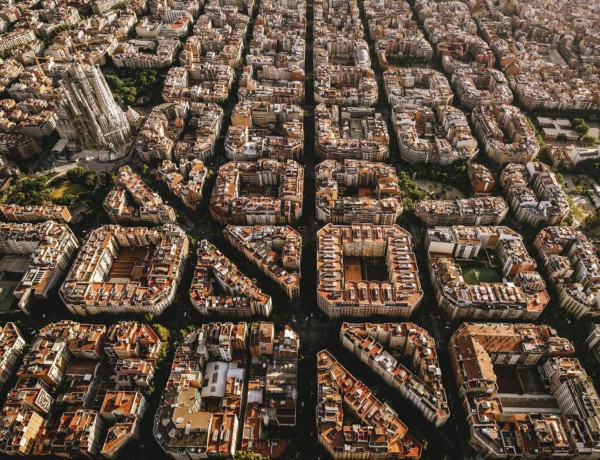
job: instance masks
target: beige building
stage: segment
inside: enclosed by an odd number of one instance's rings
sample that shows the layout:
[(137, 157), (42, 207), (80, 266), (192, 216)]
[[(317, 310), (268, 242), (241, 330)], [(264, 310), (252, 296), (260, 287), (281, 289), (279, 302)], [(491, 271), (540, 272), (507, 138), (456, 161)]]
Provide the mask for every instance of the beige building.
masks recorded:
[(339, 161), (347, 159), (370, 161), (383, 161), (389, 157), (389, 136), (385, 120), (373, 108), (357, 107), (340, 107), (336, 105), (328, 107), (324, 104), (318, 104), (315, 109), (315, 125), (316, 153), (320, 160), (329, 159)]
[[(253, 281), (245, 275), (224, 255), (212, 244), (206, 240), (201, 240), (197, 254), (198, 258), (189, 294), (193, 306), (203, 315), (212, 315), (229, 316), (237, 318), (244, 318), (256, 315), (270, 316), (273, 308), (272, 298), (261, 290)], [(224, 295), (215, 294), (215, 287), (223, 291)]]
[(31, 206), (7, 205), (0, 205), (0, 211), (6, 220), (10, 222), (41, 222), (49, 220), (52, 220), (60, 222), (69, 222), (72, 218), (71, 214), (66, 206)]
[[(19, 300), (18, 305), (25, 313), (29, 314), (29, 304), (32, 296), (38, 299), (43, 299), (47, 298), (51, 290), (68, 270), (70, 262), (79, 245), (77, 238), (66, 224), (60, 224), (53, 221), (46, 221), (39, 223), (8, 223), (0, 224), (0, 254), (13, 256), (14, 260), (6, 268), (10, 271), (23, 273), (22, 277), (14, 290), (13, 295)], [(28, 261), (26, 265), (19, 264), (19, 259)]]
[(133, 172), (129, 166), (121, 166), (115, 180), (115, 187), (108, 193), (102, 205), (113, 223), (132, 223), (139, 222), (157, 225), (176, 222), (176, 215), (174, 209), (169, 205), (164, 204), (162, 197), (147, 186), (138, 175)]
[(171, 224), (166, 224), (159, 230), (151, 230), (145, 227), (126, 227), (107, 225), (90, 232), (67, 275), (59, 292), (61, 298), (66, 307), (74, 314), (84, 316), (102, 313), (119, 314), (128, 312), (160, 314), (174, 301), (177, 288), (182, 276), (189, 249), (188, 235), (179, 227)]
[(440, 225), (469, 225), (473, 226), (484, 225), (497, 225), (501, 223), (507, 215), (509, 208), (503, 197), (479, 197), (475, 198), (448, 200), (439, 200), (419, 201), (415, 202), (415, 214), (420, 219), (429, 227)]
[[(501, 459), (508, 458), (522, 459), (537, 457), (544, 451), (549, 458), (600, 458), (595, 421), (600, 411), (600, 399), (577, 359), (570, 357), (575, 353), (572, 344), (549, 327), (530, 324), (476, 323), (464, 323), (452, 336), (448, 347), (460, 398), (469, 430), (469, 444), (485, 458)], [(539, 373), (544, 392), (528, 393), (526, 388), (508, 388), (500, 375), (508, 369), (523, 372)]]
[(288, 224), (298, 220), (302, 215), (302, 207), (304, 195), (304, 169), (300, 164), (292, 160), (284, 162), (268, 159), (261, 159), (256, 162), (228, 162), (220, 168), (212, 194), (210, 205), (210, 212), (213, 219), (222, 224), (265, 225)]
[[(545, 282), (536, 270), (536, 262), (528, 253), (520, 235), (507, 227), (463, 226), (437, 227), (428, 230), (425, 243), (428, 254), (430, 274), (438, 306), (452, 319), (475, 318), (536, 320), (544, 310), (550, 299), (545, 287)], [(498, 282), (473, 282), (467, 279), (457, 260), (471, 262), (478, 261), (481, 250), (496, 252), (497, 259)]]
[[(248, 329), (246, 323), (206, 323), (186, 337), (176, 349), (171, 369), (154, 422), (153, 434), (158, 444), (167, 455), (176, 460), (209, 458), (208, 456), (231, 458), (238, 448), (239, 442), (239, 425), (243, 422), (241, 408), (247, 389), (244, 379), (246, 374), (245, 367), (248, 350)], [(207, 404), (210, 400), (215, 404)]]
[(328, 350), (322, 350), (317, 353), (317, 427), (318, 441), (335, 460), (355, 459), (374, 460), (391, 456), (401, 459), (419, 459), (424, 448), (409, 432), (409, 428), (389, 406), (377, 399), (368, 387), (345, 369)]
[(300, 278), (302, 239), (299, 233), (290, 226), (238, 226), (228, 225), (223, 232), (226, 240), (271, 279), (277, 283), (290, 299), (296, 299), (300, 297)]
[[(382, 324), (364, 323), (343, 323), (340, 332), (340, 339), (343, 345), (384, 380), (389, 385), (400, 393), (402, 397), (414, 405), (428, 421), (439, 427), (447, 422), (450, 415), (448, 402), (442, 380), (440, 366), (437, 358), (435, 340), (422, 328), (413, 323), (386, 323)], [(401, 362), (397, 357), (403, 358)]]
[[(372, 315), (398, 316), (409, 317), (420, 304), (423, 296), (410, 234), (405, 230), (396, 225), (380, 225), (366, 224), (338, 225), (328, 224), (317, 232), (317, 302), (322, 311), (330, 317), (368, 317)], [(379, 275), (372, 275), (372, 271)]]
[(538, 155), (540, 147), (533, 130), (525, 117), (517, 107), (510, 105), (498, 105), (490, 107), (478, 106), (472, 112), (472, 122), (475, 132), (484, 146), (486, 154), (497, 163), (501, 165), (509, 163), (525, 163), (533, 161)]
[(443, 165), (451, 164), (457, 161), (471, 161), (478, 153), (477, 141), (472, 135), (468, 122), (463, 112), (456, 108), (448, 105), (439, 105), (434, 109), (420, 105), (401, 105), (394, 108), (392, 115), (392, 119), (398, 142), (401, 158), (410, 163), (429, 163)]
[(318, 164), (315, 169), (316, 185), (316, 218), (324, 222), (339, 224), (371, 223), (379, 225), (393, 225), (401, 214), (403, 209), (401, 193), (395, 168), (382, 163), (346, 159), (343, 163), (332, 160), (326, 160)]
[(535, 238), (534, 244), (544, 264), (548, 278), (558, 292), (559, 305), (568, 313), (579, 319), (585, 317), (600, 318), (600, 263), (594, 246), (583, 233), (572, 228), (555, 226), (543, 229)]
[(517, 219), (522, 222), (534, 227), (542, 225), (558, 225), (570, 214), (570, 207), (566, 193), (549, 166), (540, 162), (529, 162), (525, 165), (512, 163), (505, 167), (500, 176), (499, 181), (504, 190), (506, 197)]

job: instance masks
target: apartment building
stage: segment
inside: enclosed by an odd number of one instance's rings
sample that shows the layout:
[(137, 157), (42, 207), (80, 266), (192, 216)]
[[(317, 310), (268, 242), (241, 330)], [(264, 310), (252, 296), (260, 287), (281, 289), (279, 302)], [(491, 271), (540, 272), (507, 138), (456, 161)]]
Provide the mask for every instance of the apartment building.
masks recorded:
[(249, 226), (238, 226), (228, 225), (223, 232), (226, 240), (271, 279), (278, 284), (290, 299), (296, 299), (300, 297), (300, 292), (302, 239), (299, 233), (290, 226), (265, 226), (261, 225)]
[[(426, 419), (438, 427), (446, 423), (450, 415), (447, 397), (442, 381), (440, 365), (437, 359), (435, 341), (426, 330), (412, 323), (386, 323), (382, 324), (364, 323), (343, 323), (340, 330), (340, 339), (343, 345), (384, 380), (389, 385), (400, 393), (403, 398), (411, 402), (423, 415)], [(401, 363), (397, 357), (403, 358)]]
[(4, 262), (8, 264), (5, 269), (23, 274), (13, 291), (13, 295), (19, 300), (18, 305), (25, 313), (30, 314), (29, 304), (33, 297), (40, 299), (47, 298), (51, 290), (68, 269), (71, 260), (79, 245), (77, 238), (66, 224), (60, 224), (53, 221), (37, 223), (8, 223), (0, 224), (0, 254), (11, 257), (5, 258)]
[(472, 191), (476, 197), (489, 196), (492, 194), (495, 183), (495, 178), (488, 168), (481, 164), (472, 162), (468, 165), (468, 175)]
[[(224, 255), (212, 244), (206, 240), (202, 240), (199, 245), (197, 255), (197, 261), (192, 282), (189, 293), (192, 304), (201, 314), (206, 315), (214, 314), (224, 316), (231, 316), (237, 318), (244, 318), (259, 314), (265, 316), (270, 316), (273, 308), (272, 297), (266, 294), (249, 278), (245, 275)], [(221, 295), (215, 294), (215, 281), (225, 294)]]
[(249, 48), (238, 91), (239, 101), (246, 100), (287, 104), (301, 104), (304, 100), (304, 93), (306, 42), (306, 2), (302, 0), (294, 2), (287, 0), (266, 0), (260, 3), (258, 14)]
[(298, 383), (298, 364), (300, 337), (289, 325), (276, 333), (273, 323), (260, 323), (251, 325), (249, 333), (249, 348), (251, 362), (246, 406), (241, 444), (241, 449), (272, 458), (277, 458), (283, 454), (290, 441), (279, 435), (268, 433), (268, 427), (294, 429), (296, 422)]
[(386, 70), (391, 64), (396, 64), (404, 60), (429, 62), (433, 56), (433, 49), (430, 43), (425, 39), (422, 31), (416, 22), (412, 20), (412, 11), (408, 3), (385, 0), (367, 0), (364, 4), (365, 13), (368, 23), (368, 30), (370, 37), (374, 42), (376, 55), (380, 65)]
[(171, 67), (165, 80), (162, 93), (163, 99), (168, 103), (185, 101), (190, 102), (221, 103), (228, 99), (230, 91), (235, 75), (233, 68), (224, 64), (215, 64), (208, 62), (204, 63), (195, 63), (191, 64), (186, 67)]
[(110, 54), (112, 61), (116, 67), (120, 68), (135, 69), (159, 69), (164, 68), (170, 65), (174, 62), (182, 46), (178, 38), (171, 37), (150, 38), (141, 37), (121, 42)]
[(465, 4), (459, 3), (445, 2), (441, 4), (428, 0), (419, 0), (414, 5), (415, 13), (424, 30), (427, 38), (435, 49), (445, 71), (451, 74), (461, 67), (488, 68), (493, 68), (496, 60), (494, 55), (488, 44), (477, 35), (477, 25), (471, 17), (470, 7)]
[[(263, 78), (259, 80), (255, 75), (260, 73), (251, 66), (245, 66), (240, 81), (238, 91), (238, 96), (239, 100), (261, 101), (275, 103), (290, 104), (303, 104), (305, 93), (304, 82), (297, 79), (293, 79), (280, 81), (274, 80), (270, 80)], [(289, 71), (289, 77), (297, 78), (304, 73), (294, 74)], [(279, 75), (282, 71), (276, 69), (275, 75)], [(287, 77), (288, 72), (284, 70), (284, 78)]]
[[(355, 224), (351, 225), (338, 225), (328, 224), (317, 232), (317, 303), (323, 312), (333, 318), (346, 316), (363, 317), (378, 315), (409, 317), (420, 304), (423, 296), (410, 234), (405, 230), (396, 225)], [(376, 265), (385, 266), (386, 275), (372, 276), (368, 268)]]
[[(11, 455), (18, 454), (26, 456), (52, 455), (70, 458), (97, 458), (101, 454), (107, 458), (116, 458), (128, 442), (138, 436), (140, 422), (146, 408), (146, 401), (140, 390), (143, 386), (134, 385), (127, 391), (115, 390), (115, 375), (110, 367), (111, 363), (104, 351), (115, 344), (114, 335), (107, 337), (107, 326), (64, 321), (47, 325), (39, 331), (17, 374), (18, 380), (9, 394), (1, 411), (3, 422), (1, 433), (0, 452)], [(133, 333), (128, 336), (130, 347), (137, 347), (139, 357), (148, 358), (147, 350), (160, 350), (160, 341), (150, 326), (128, 323), (125, 327)], [(98, 409), (91, 409), (94, 398), (98, 404)], [(101, 364), (107, 364), (105, 372), (99, 372)], [(108, 332), (116, 330), (113, 324)]]
[[(527, 252), (521, 236), (507, 227), (463, 226), (437, 227), (428, 230), (425, 244), (428, 253), (430, 274), (438, 305), (451, 319), (474, 318), (534, 320), (538, 318), (550, 300), (544, 281), (536, 270), (536, 262)], [(472, 264), (479, 259), (481, 250), (488, 252), (495, 251), (497, 260), (498, 282), (475, 282), (465, 279), (464, 269), (455, 260), (461, 260)]]
[[(322, 350), (317, 353), (317, 425), (318, 441), (335, 460), (358, 458), (369, 460), (390, 456), (400, 459), (419, 459), (423, 449), (420, 443), (408, 432), (409, 428), (390, 407), (377, 399), (369, 388), (345, 369), (328, 350)], [(352, 425), (349, 420), (355, 420)]]
[[(471, 447), (487, 458), (510, 458), (521, 459), (545, 455), (552, 458), (598, 458), (600, 454), (595, 418), (600, 411), (600, 402), (597, 394), (577, 359), (573, 358), (574, 348), (569, 341), (558, 336), (555, 330), (548, 327), (529, 324), (477, 323), (463, 323), (449, 341), (449, 353), (469, 429)], [(511, 368), (517, 371), (539, 372), (547, 394), (516, 394), (514, 390), (505, 390), (500, 371)]]
[(582, 161), (591, 160), (595, 160), (600, 158), (600, 146), (596, 147), (589, 147), (574, 146), (568, 147), (565, 150), (570, 162), (575, 165)]
[(266, 225), (287, 224), (298, 220), (302, 214), (304, 178), (304, 169), (300, 164), (292, 160), (284, 162), (268, 159), (261, 159), (256, 162), (228, 162), (220, 168), (213, 191), (210, 204), (211, 217), (221, 224)]
[(100, 450), (100, 454), (109, 459), (117, 458), (124, 447), (133, 439), (139, 439), (140, 423), (142, 417), (146, 411), (147, 405), (144, 395), (140, 392), (122, 391), (110, 391), (105, 394), (101, 408), (99, 412), (101, 419), (113, 424), (108, 427), (105, 440)]
[[(593, 23), (585, 19), (593, 17), (593, 6), (586, 4), (573, 6), (565, 4), (552, 4), (542, 1), (534, 3), (529, 11), (510, 12), (499, 6), (491, 9), (477, 18), (477, 22), (482, 35), (494, 53), (512, 88), (522, 104), (529, 110), (537, 109), (578, 110), (594, 110), (598, 108), (597, 88), (598, 80), (598, 73), (594, 66), (598, 59), (597, 47), (598, 35)], [(520, 20), (526, 16), (533, 18), (525, 25)], [(580, 36), (583, 43), (579, 46), (577, 41), (573, 39), (575, 35)], [(546, 29), (539, 27), (543, 24), (552, 24)], [(525, 30), (532, 33), (524, 34)]]
[(434, 109), (422, 106), (406, 105), (400, 105), (393, 108), (392, 119), (399, 147), (401, 158), (410, 163), (429, 163), (443, 165), (451, 164), (457, 161), (471, 161), (478, 153), (477, 141), (472, 135), (468, 122), (463, 112), (449, 105), (439, 105)]
[(457, 96), (461, 103), (466, 109), (471, 110), (478, 106), (509, 105), (513, 102), (513, 94), (510, 88), (508, 81), (502, 72), (493, 68), (487, 68), (464, 66), (456, 69), (453, 74), (451, 80)]
[(83, 316), (101, 313), (121, 314), (127, 312), (160, 314), (173, 302), (177, 288), (182, 276), (189, 249), (188, 235), (179, 227), (171, 224), (164, 224), (160, 231), (155, 229), (151, 230), (145, 227), (125, 227), (110, 225), (91, 231), (78, 254), (61, 287), (59, 293), (64, 304), (74, 314)]
[(509, 163), (525, 163), (532, 162), (538, 155), (540, 147), (533, 130), (525, 117), (517, 107), (510, 105), (496, 105), (491, 107), (485, 106), (480, 106), (473, 109), (471, 117), (475, 132), (483, 145), (486, 153), (492, 160), (501, 165)]
[(157, 361), (162, 344), (161, 340), (156, 333), (149, 325), (132, 321), (123, 321), (110, 325), (107, 331), (103, 346), (103, 350), (110, 363), (117, 363), (140, 358), (144, 359), (148, 362), (153, 363)]
[(370, 107), (376, 104), (378, 97), (378, 89), (373, 70), (368, 67), (333, 65), (320, 65), (315, 68), (314, 85), (314, 96), (316, 104), (337, 105), (346, 105)]
[(368, 161), (383, 161), (389, 157), (389, 137), (386, 122), (375, 109), (362, 107), (340, 107), (336, 105), (328, 107), (324, 104), (320, 104), (315, 107), (315, 136), (317, 157), (322, 160), (329, 159), (339, 161), (350, 159)]
[(593, 353), (596, 360), (600, 362), (600, 324), (594, 324), (589, 335), (585, 338), (585, 344), (589, 350)]
[(206, 14), (202, 15), (194, 26), (194, 34), (186, 39), (185, 45), (179, 57), (181, 64), (185, 66), (210, 62), (216, 64), (229, 66), (234, 69), (240, 66), (243, 48), (243, 39), (246, 33), (248, 17), (237, 12), (231, 18), (235, 27), (231, 27), (228, 21), (218, 21), (213, 25), (212, 19), (215, 14), (223, 14), (223, 9), (217, 8), (214, 12), (209, 10)]
[(26, 343), (18, 327), (13, 322), (9, 322), (4, 324), (0, 333), (0, 384), (2, 387), (12, 375), (15, 369), (18, 360), (25, 349)]
[(9, 85), (13, 82), (20, 76), (24, 69), (23, 65), (14, 58), (6, 58), (0, 66), (0, 87), (3, 91), (7, 89)]
[(129, 166), (121, 166), (115, 180), (115, 186), (108, 194), (103, 203), (103, 207), (113, 223), (134, 222), (142, 222), (157, 225), (176, 222), (176, 215), (174, 209), (169, 205), (165, 204), (159, 194), (153, 191), (142, 180)]
[[(252, 66), (245, 66), (239, 82), (238, 95), (239, 100), (263, 101), (266, 102), (288, 104), (301, 104), (304, 102), (305, 92), (304, 83), (295, 79), (281, 81), (262, 78), (260, 80), (253, 74), (257, 73)], [(290, 71), (288, 78), (297, 78), (304, 73), (294, 74)], [(279, 68), (278, 70), (275, 75), (279, 75)]]
[[(22, 95), (20, 91), (12, 91), (16, 84), (9, 89), (9, 94), (15, 99), (4, 99), (0, 101), (0, 153), (14, 159), (26, 160), (37, 157), (41, 153), (43, 144), (49, 140), (50, 136), (56, 134), (58, 118), (48, 98), (48, 88), (46, 87), (43, 95), (26, 91), (36, 84), (30, 80), (37, 80), (39, 74), (33, 77), (32, 72), (24, 71), (19, 77), (24, 90)], [(5, 164), (5, 172), (19, 171), (14, 163)]]
[(165, 159), (157, 171), (157, 178), (167, 184), (170, 191), (187, 207), (195, 211), (202, 201), (203, 191), (207, 175), (207, 169), (202, 161), (198, 159), (190, 160), (182, 160), (178, 168), (174, 162)]
[(17, 165), (13, 162), (8, 160), (7, 158), (0, 155), (0, 178), (7, 178), (17, 176), (21, 173)]
[(36, 38), (33, 30), (22, 29), (18, 29), (10, 32), (3, 33), (0, 42), (0, 52), (3, 53), (8, 52), (35, 42)]
[(316, 218), (322, 221), (337, 224), (371, 223), (379, 225), (393, 225), (401, 214), (403, 207), (401, 193), (395, 169), (382, 163), (346, 159), (343, 163), (332, 160), (326, 160), (318, 164), (315, 169), (316, 187)]
[(392, 107), (410, 105), (420, 107), (429, 107), (434, 108), (440, 105), (451, 105), (454, 96), (449, 83), (445, 76), (440, 72), (433, 69), (414, 67), (388, 70), (383, 73), (386, 96), (389, 102)]
[(600, 288), (600, 262), (597, 255), (596, 249), (583, 233), (570, 227), (553, 226), (545, 228), (539, 232), (534, 241), (534, 246), (543, 262), (549, 280), (558, 292), (559, 304), (565, 311), (579, 319), (587, 316), (594, 318), (600, 317), (600, 298), (598, 289)]
[(80, 19), (76, 26), (59, 32), (54, 40), (44, 51), (44, 56), (60, 63), (67, 63), (71, 61), (76, 48), (83, 61), (90, 64), (104, 66), (109, 62), (110, 53), (114, 51), (119, 44), (119, 40), (125, 38), (136, 22), (135, 13), (131, 10), (122, 10), (121, 14), (107, 14), (94, 23), (93, 18)]
[(424, 222), (426, 226), (431, 227), (439, 225), (468, 225), (472, 226), (485, 225), (497, 225), (501, 223), (508, 213), (509, 207), (503, 197), (496, 197), (486, 196), (473, 198), (450, 200), (441, 200), (415, 201), (415, 215)]
[(570, 208), (566, 194), (549, 166), (540, 162), (529, 162), (525, 165), (512, 163), (507, 165), (501, 173), (499, 181), (502, 186), (513, 211), (518, 220), (533, 227), (541, 225), (558, 225), (570, 214)]
[(60, 222), (69, 222), (72, 218), (71, 214), (66, 206), (30, 206), (32, 205), (23, 206), (12, 204), (4, 204), (0, 206), (0, 211), (5, 219), (10, 222), (43, 222), (49, 220)]
[(210, 456), (231, 458), (238, 448), (241, 418), (242, 401), (247, 390), (245, 379), (245, 367), (248, 351), (248, 328), (246, 323), (207, 323), (188, 335), (176, 349), (170, 374), (155, 417), (153, 431), (155, 439), (165, 453), (173, 459), (180, 460), (206, 458)]
[[(364, 39), (364, 33), (362, 25), (356, 13), (355, 6), (352, 2), (344, 1), (337, 4), (337, 8), (327, 2), (318, 3), (314, 37), (314, 67), (335, 63), (345, 66), (359, 66), (369, 68), (371, 67), (368, 45)], [(347, 19), (346, 27), (340, 27), (341, 21)]]
[(136, 151), (139, 157), (145, 162), (153, 160), (190, 160), (197, 159), (205, 161), (213, 157), (215, 144), (220, 133), (223, 116), (223, 110), (217, 103), (176, 101), (178, 102), (161, 104), (153, 108), (136, 139)]
[(298, 105), (291, 105), (247, 100), (239, 103), (234, 107), (231, 117), (231, 124), (225, 139), (225, 152), (228, 158), (233, 161), (252, 161), (261, 158), (270, 158), (279, 161), (297, 160), (301, 158), (304, 151), (303, 110)]

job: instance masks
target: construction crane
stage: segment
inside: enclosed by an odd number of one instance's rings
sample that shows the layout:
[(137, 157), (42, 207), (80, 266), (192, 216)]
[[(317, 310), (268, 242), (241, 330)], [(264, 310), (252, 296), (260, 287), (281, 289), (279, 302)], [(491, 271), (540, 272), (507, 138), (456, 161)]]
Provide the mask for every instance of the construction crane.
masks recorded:
[(41, 59), (47, 60), (48, 58), (44, 57), (38, 58), (34, 53), (34, 57), (36, 64), (37, 68), (42, 77), (43, 82), (48, 86), (53, 97), (56, 97), (54, 89), (43, 69), (39, 61)]
[(109, 37), (103, 37), (103, 38), (88, 40), (79, 43), (75, 43), (73, 46), (75, 53), (80, 63), (81, 63), (82, 60), (78, 48), (85, 46), (88, 46), (89, 44), (103, 42), (107, 42)]
[[(51, 58), (45, 57), (39, 57), (34, 54), (34, 59), (38, 70), (42, 77), (43, 82), (49, 89), (53, 97), (56, 97), (55, 91), (40, 63), (40, 60), (47, 60)], [(76, 55), (79, 62), (82, 63), (82, 59), (80, 54), (78, 50), (79, 47), (86, 46), (93, 43), (100, 42), (106, 42), (108, 38), (101, 38), (99, 39), (87, 40), (83, 42), (72, 44)]]

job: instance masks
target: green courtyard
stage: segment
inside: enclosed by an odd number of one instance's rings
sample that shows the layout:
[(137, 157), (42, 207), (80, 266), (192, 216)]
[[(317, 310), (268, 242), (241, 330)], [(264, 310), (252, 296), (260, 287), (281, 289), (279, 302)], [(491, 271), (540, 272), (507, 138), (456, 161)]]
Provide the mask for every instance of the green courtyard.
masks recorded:
[(61, 181), (55, 185), (52, 191), (51, 198), (54, 199), (58, 199), (66, 195), (73, 195), (77, 196), (89, 190), (82, 184), (78, 184), (74, 183), (67, 179), (66, 180)]
[(483, 267), (464, 267), (462, 269), (464, 281), (468, 283), (473, 284), (482, 282), (491, 283), (498, 282), (499, 278), (497, 273), (494, 269)]

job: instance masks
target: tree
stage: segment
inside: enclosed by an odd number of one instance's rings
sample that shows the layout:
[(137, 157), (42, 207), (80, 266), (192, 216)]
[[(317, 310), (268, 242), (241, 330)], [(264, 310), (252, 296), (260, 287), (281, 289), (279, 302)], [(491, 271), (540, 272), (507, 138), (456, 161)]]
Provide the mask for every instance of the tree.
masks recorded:
[(76, 195), (70, 194), (66, 194), (54, 200), (56, 204), (68, 206), (72, 206), (76, 203), (77, 199)]
[(413, 200), (407, 197), (406, 197), (402, 199), (403, 207), (403, 214), (409, 214), (414, 212), (414, 204)]
[(412, 180), (406, 171), (401, 171), (398, 175), (398, 182), (402, 191), (403, 195), (411, 200), (421, 200), (427, 197), (427, 193), (426, 192), (418, 188), (417, 184)]
[(579, 134), (583, 135), (588, 134), (589, 130), (589, 126), (586, 124), (580, 124), (575, 127), (575, 129)]
[(90, 189), (94, 188), (94, 187), (96, 183), (96, 177), (94, 173), (92, 171), (90, 175), (89, 173), (85, 179), (85, 183), (86, 187), (90, 188)]
[(563, 174), (559, 173), (556, 173), (555, 175), (556, 179), (559, 183), (560, 184), (564, 186), (564, 182), (565, 183)]
[(101, 173), (100, 179), (103, 186), (108, 188), (112, 187), (116, 178), (116, 174), (112, 171), (106, 171)]
[(561, 133), (559, 134), (558, 134), (556, 139), (561, 142), (567, 142), (568, 140), (567, 134)]
[(158, 335), (162, 342), (168, 342), (168, 341), (170, 337), (170, 331), (164, 326), (158, 323), (154, 323), (156, 324), (152, 324), (152, 328), (156, 333)]
[(582, 142), (587, 145), (595, 145), (597, 142), (597, 138), (594, 136), (589, 135), (585, 134), (581, 139)]
[(74, 183), (80, 184), (84, 183), (87, 177), (88, 172), (82, 167), (77, 167), (75, 168), (70, 170), (66, 172), (67, 179)]
[(585, 120), (582, 118), (574, 118), (572, 121), (572, 123), (573, 127), (574, 127), (585, 124)]
[(105, 74), (105, 79), (111, 88), (111, 90), (115, 91), (119, 90), (124, 86), (124, 82), (118, 77), (115, 75), (109, 74)]
[(26, 197), (26, 195), (22, 192), (16, 192), (14, 196), (14, 202), (17, 204), (21, 204), (25, 203)]
[(154, 319), (154, 314), (150, 313), (146, 313), (144, 316), (144, 321), (147, 323), (152, 323)]
[(254, 452), (240, 451), (242, 450), (235, 452), (233, 459), (236, 460), (269, 460), (269, 457), (266, 457), (259, 454), (255, 454)]

